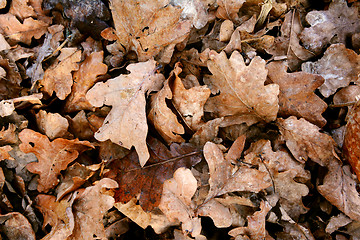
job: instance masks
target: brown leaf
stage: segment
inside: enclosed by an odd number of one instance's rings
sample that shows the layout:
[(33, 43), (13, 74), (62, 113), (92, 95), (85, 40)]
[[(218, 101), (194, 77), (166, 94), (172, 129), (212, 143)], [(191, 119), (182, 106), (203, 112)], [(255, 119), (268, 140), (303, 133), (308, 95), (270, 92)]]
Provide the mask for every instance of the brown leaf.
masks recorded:
[(178, 134), (184, 134), (185, 132), (184, 127), (178, 122), (177, 117), (167, 105), (166, 100), (174, 98), (169, 85), (169, 81), (172, 76), (171, 76), (166, 80), (162, 89), (151, 97), (150, 106), (150, 111), (148, 115), (149, 120), (155, 127), (157, 131), (168, 144), (175, 142), (184, 142), (184, 139)]
[(203, 147), (208, 141), (212, 141), (217, 137), (219, 130), (220, 125), (223, 120), (223, 118), (216, 118), (205, 123), (195, 132), (189, 142), (199, 147)]
[(150, 211), (159, 204), (162, 191), (162, 185), (165, 180), (170, 179), (177, 168), (184, 167), (190, 167), (198, 163), (201, 159), (200, 152), (190, 145), (186, 144), (180, 145), (176, 144), (172, 144), (169, 151), (167, 147), (154, 138), (150, 138), (147, 143), (150, 150), (150, 158), (147, 165), (142, 168), (139, 164), (137, 155), (135, 151), (130, 152), (125, 158), (117, 159), (117, 156), (113, 156), (113, 160), (107, 167), (111, 170), (103, 176), (116, 180), (119, 184), (119, 188), (115, 193), (115, 198), (116, 202), (127, 202), (139, 196), (139, 203), (145, 211)]
[(75, 219), (75, 224), (73, 234), (68, 238), (69, 240), (88, 239), (107, 239), (103, 222), (104, 213), (114, 206), (114, 198), (107, 193), (104, 189), (113, 189), (118, 187), (118, 184), (114, 181), (107, 178), (103, 178), (93, 186), (88, 187), (81, 193), (77, 197), (74, 202), (73, 207), (73, 211)]
[(324, 83), (324, 79), (320, 76), (303, 72), (287, 73), (287, 68), (286, 64), (279, 62), (271, 62), (266, 67), (268, 70), (268, 78), (274, 83), (278, 84), (280, 88), (279, 101), (279, 109), (278, 116), (284, 117), (295, 116), (304, 118), (310, 122), (319, 126), (322, 127), (327, 123), (325, 119), (321, 114), (327, 109), (327, 104), (313, 92)]
[(141, 1), (141, 4), (134, 0), (122, 1), (124, 0), (111, 0), (110, 5), (118, 39), (121, 45), (125, 47), (126, 51), (132, 50), (136, 52), (139, 61), (145, 61), (157, 55), (166, 48), (172, 52), (174, 48), (175, 44), (179, 43), (186, 39), (190, 31), (191, 21), (180, 20), (181, 9), (174, 7), (169, 4), (169, 0), (154, 1), (148, 0)]
[(286, 142), (286, 144), (293, 156), (300, 162), (304, 162), (309, 158), (322, 166), (326, 166), (331, 159), (334, 158), (335, 150), (334, 148), (335, 144), (334, 140), (328, 135), (323, 133), (319, 132), (320, 128), (308, 122), (304, 119), (297, 120), (297, 118), (293, 116), (286, 119), (281, 119), (281, 118), (277, 120), (280, 131)]
[(356, 82), (359, 80), (360, 68), (360, 55), (358, 55), (352, 50), (346, 48), (344, 44), (333, 44), (325, 52), (323, 57), (316, 62), (307, 62), (302, 65), (302, 71), (321, 75), (325, 80), (324, 84), (319, 87), (319, 91), (324, 97), (328, 97), (336, 92), (337, 89), (339, 88), (348, 86), (350, 82)]
[(15, 43), (20, 42), (30, 45), (32, 38), (39, 39), (47, 32), (47, 28), (49, 24), (40, 20), (35, 20), (31, 17), (27, 18), (21, 23), (14, 15), (9, 13), (5, 14), (0, 14), (0, 29), (1, 33), (11, 41)]
[(339, 228), (344, 226), (352, 222), (352, 220), (345, 215), (341, 213), (339, 215), (331, 217), (328, 224), (327, 225), (325, 231), (330, 234), (339, 229)]
[(0, 132), (0, 143), (1, 145), (10, 144), (15, 144), (17, 141), (17, 137), (15, 132), (16, 128), (17, 127), (13, 124), (9, 124), (8, 128), (5, 131), (5, 127), (4, 125)]
[(88, 120), (84, 111), (83, 109), (82, 111), (78, 112), (75, 117), (71, 119), (69, 116), (66, 116), (70, 126), (69, 127), (71, 133), (74, 134), (75, 137), (81, 139), (90, 139), (93, 137), (94, 133), (91, 128)]
[(36, 121), (40, 132), (44, 134), (50, 139), (52, 140), (59, 137), (63, 137), (68, 134), (69, 134), (67, 130), (68, 130), (69, 124), (66, 118), (62, 117), (59, 113), (48, 113), (44, 110), (40, 110), (36, 115)]
[(355, 33), (360, 31), (360, 26), (358, 9), (355, 7), (348, 7), (346, 2), (343, 0), (335, 0), (330, 3), (328, 10), (320, 11), (313, 11), (309, 12), (306, 16), (306, 21), (312, 26), (309, 28), (305, 28), (301, 34), (301, 39), (305, 47), (311, 51), (319, 53), (327, 44), (332, 43), (346, 43), (347, 37)]
[(149, 155), (146, 144), (147, 128), (145, 107), (146, 103), (145, 94), (153, 90), (158, 90), (164, 80), (163, 75), (155, 73), (156, 69), (156, 62), (152, 60), (145, 62), (127, 65), (127, 70), (132, 73), (125, 75), (121, 75), (115, 78), (111, 79), (104, 83), (102, 82), (96, 84), (87, 92), (86, 97), (93, 106), (100, 107), (104, 104), (113, 106), (110, 112), (107, 116), (101, 128), (95, 134), (95, 138), (100, 141), (104, 141), (109, 139), (113, 142), (128, 149), (134, 146), (139, 156), (140, 166), (144, 166), (148, 159)]
[(10, 160), (14, 160), (14, 158), (12, 158), (8, 152), (12, 150), (12, 147), (9, 145), (4, 146), (0, 147), (0, 161), (7, 159)]
[(281, 27), (281, 35), (275, 39), (274, 44), (272, 48), (265, 50), (276, 57), (286, 56), (288, 64), (290, 70), (293, 71), (299, 68), (301, 63), (309, 59), (314, 56), (314, 54), (300, 45), (299, 40), (300, 42), (300, 35), (303, 29), (300, 18), (299, 11), (293, 10), (288, 12), (285, 16), (284, 22)]
[(194, 0), (190, 1), (184, 0), (171, 0), (171, 4), (175, 6), (178, 6), (183, 9), (182, 13), (181, 14), (181, 18), (185, 19), (189, 19), (192, 21), (192, 25), (197, 29), (199, 29), (203, 28), (212, 17), (208, 12), (208, 5), (210, 5), (210, 3), (206, 0)]
[(26, 166), (29, 171), (40, 175), (38, 182), (38, 192), (46, 192), (58, 184), (57, 176), (60, 174), (60, 171), (66, 169), (68, 164), (75, 160), (80, 153), (94, 146), (87, 141), (79, 141), (78, 139), (72, 140), (68, 140), (60, 138), (53, 140), (55, 141), (50, 142), (47, 137), (37, 132), (25, 128), (23, 131), (19, 133), (19, 137), (22, 142), (19, 146), (21, 151), (25, 153), (34, 153), (39, 161), (35, 163), (30, 163)]
[(334, 105), (346, 105), (354, 103), (360, 98), (360, 86), (356, 85), (350, 85), (341, 89), (334, 95), (333, 100)]
[(78, 70), (79, 66), (78, 62), (81, 60), (81, 51), (74, 48), (62, 48), (61, 53), (55, 62), (45, 71), (44, 76), (40, 83), (43, 87), (43, 91), (45, 91), (50, 97), (54, 91), (59, 99), (63, 100), (69, 95), (71, 91), (71, 87), (73, 84), (72, 71)]
[(238, 14), (239, 10), (242, 6), (245, 1), (246, 3), (246, 0), (217, 0), (218, 8), (216, 12), (216, 17), (220, 18), (221, 19), (228, 19), (236, 22), (237, 20), (238, 22), (239, 18)]
[(71, 92), (67, 99), (66, 103), (64, 107), (66, 112), (73, 112), (83, 110), (91, 110), (94, 108), (88, 101), (85, 97), (86, 92), (90, 89), (97, 80), (97, 76), (106, 74), (107, 70), (107, 66), (103, 62), (103, 51), (99, 52), (92, 52), (80, 65), (79, 69), (73, 75), (74, 84), (73, 84)]
[(24, 216), (20, 213), (16, 212), (12, 212), (4, 215), (0, 215), (0, 229), (3, 234), (9, 239), (17, 239), (30, 240), (34, 240), (36, 239), (34, 231), (31, 225), (25, 216)]
[(266, 79), (267, 71), (265, 68), (265, 61), (259, 57), (255, 57), (251, 62), (249, 66), (245, 65), (243, 58), (238, 51), (233, 52), (229, 60), (224, 52), (218, 54), (212, 50), (209, 54), (210, 59), (207, 63), (209, 69), (213, 75), (204, 80), (211, 90), (213, 94), (220, 92), (217, 96), (209, 98), (205, 106), (205, 111), (212, 112), (218, 117), (229, 116), (236, 119), (238, 123), (245, 122), (250, 125), (262, 120), (268, 122), (276, 119), (278, 108), (278, 101), (279, 87), (275, 84), (263, 85)]

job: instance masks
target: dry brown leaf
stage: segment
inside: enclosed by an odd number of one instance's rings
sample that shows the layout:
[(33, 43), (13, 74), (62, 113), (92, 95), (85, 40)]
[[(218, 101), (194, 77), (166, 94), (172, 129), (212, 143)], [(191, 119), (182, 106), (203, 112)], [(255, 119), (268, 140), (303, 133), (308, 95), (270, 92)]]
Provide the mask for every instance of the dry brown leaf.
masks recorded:
[(268, 78), (274, 83), (278, 84), (280, 88), (279, 101), (279, 109), (278, 116), (285, 117), (293, 116), (305, 118), (307, 120), (312, 123), (322, 127), (327, 123), (325, 119), (321, 114), (327, 109), (327, 104), (313, 92), (324, 83), (324, 79), (320, 76), (303, 72), (287, 73), (287, 67), (285, 63), (279, 62), (271, 62), (266, 67), (268, 70)]
[(93, 186), (88, 187), (81, 193), (77, 197), (74, 202), (73, 207), (73, 211), (75, 220), (75, 224), (73, 234), (68, 238), (69, 240), (88, 239), (107, 239), (103, 223), (103, 219), (105, 212), (112, 208), (115, 202), (114, 198), (107, 193), (105, 189), (110, 189), (117, 188), (118, 184), (113, 180), (107, 178), (103, 178)]
[(35, 240), (36, 238), (34, 231), (31, 225), (25, 216), (18, 212), (13, 212), (2, 215), (0, 215), (0, 231), (9, 239), (16, 239), (31, 240)]
[(293, 156), (300, 162), (304, 162), (309, 158), (322, 166), (326, 166), (333, 157), (334, 159), (335, 149), (335, 142), (329, 135), (319, 132), (320, 128), (310, 123), (304, 119), (299, 119), (299, 121), (296, 117), (292, 116), (286, 119), (278, 119), (277, 121), (280, 131), (286, 142), (286, 144)]
[(83, 110), (79, 112), (78, 112), (75, 117), (71, 119), (69, 116), (66, 116), (70, 126), (69, 125), (69, 130), (76, 138), (83, 139), (90, 139), (93, 137), (94, 133), (91, 128), (88, 120), (84, 111)]
[(334, 43), (341, 43), (345, 44), (348, 37), (355, 33), (360, 31), (359, 13), (357, 7), (348, 7), (346, 2), (343, 0), (335, 0), (330, 3), (328, 10), (320, 11), (313, 11), (309, 12), (306, 16), (306, 21), (312, 26), (309, 28), (305, 28), (301, 34), (301, 39), (305, 47), (310, 50), (314, 52), (319, 53), (326, 45)]
[(72, 72), (78, 70), (79, 66), (78, 62), (81, 60), (81, 50), (77, 50), (76, 48), (62, 48), (61, 53), (55, 62), (45, 71), (44, 76), (40, 83), (43, 87), (43, 91), (45, 91), (50, 97), (54, 91), (59, 99), (63, 100), (70, 94), (73, 83)]
[(234, 24), (233, 22), (229, 20), (226, 20), (221, 24), (219, 36), (219, 40), (223, 42), (226, 42), (230, 40), (233, 32), (234, 32)]
[(221, 19), (228, 19), (234, 21), (235, 23), (240, 20), (239, 19), (238, 13), (244, 2), (246, 2), (246, 0), (217, 0), (218, 7), (216, 13), (216, 17), (220, 18)]
[(69, 134), (67, 130), (68, 130), (69, 124), (66, 118), (62, 117), (59, 113), (48, 113), (44, 110), (40, 110), (36, 115), (36, 121), (40, 132), (44, 134), (50, 139), (52, 140), (59, 137), (63, 137), (68, 134)]
[(216, 118), (205, 123), (195, 132), (189, 142), (199, 147), (203, 147), (208, 141), (212, 141), (217, 137), (219, 130), (220, 125), (223, 120), (223, 118)]
[(104, 75), (107, 71), (107, 66), (101, 62), (103, 62), (103, 51), (99, 52), (93, 52), (80, 64), (79, 69), (73, 75), (73, 79), (74, 83), (70, 94), (68, 97), (64, 108), (66, 112), (73, 112), (83, 110), (92, 110), (93, 106), (89, 103), (85, 96), (86, 92), (93, 86), (93, 84), (97, 82), (97, 77), (100, 75)]
[(360, 55), (358, 55), (352, 50), (346, 48), (344, 44), (333, 44), (325, 52), (323, 57), (316, 62), (307, 62), (302, 64), (302, 71), (321, 75), (325, 80), (324, 84), (319, 87), (319, 91), (324, 97), (328, 97), (336, 92), (337, 89), (339, 88), (348, 86), (350, 82), (355, 82), (359, 81), (360, 77)]
[(31, 5), (31, 1), (29, 0), (12, 0), (10, 6), (9, 13), (14, 14), (12, 15), (16, 16), (22, 20), (23, 20), (29, 17), (35, 17), (35, 19), (37, 15)]
[(5, 145), (7, 146), (1, 146), (0, 149), (0, 161), (7, 159), (9, 160), (13, 160), (15, 159), (11, 157), (9, 153), (13, 148), (9, 145)]
[[(192, 24), (195, 28), (200, 29), (204, 27), (211, 18), (208, 13), (208, 5), (210, 5), (209, 1), (207, 0), (171, 0), (170, 2), (172, 5), (181, 7), (182, 11), (181, 16), (181, 18), (186, 19), (190, 19), (192, 22)], [(209, 0), (214, 2), (216, 1), (214, 0)]]
[(130, 64), (126, 69), (132, 73), (125, 75), (121, 75), (115, 78), (111, 79), (104, 83), (101, 82), (94, 85), (87, 93), (86, 97), (90, 103), (96, 107), (100, 107), (104, 104), (113, 106), (110, 112), (107, 116), (101, 128), (95, 134), (95, 138), (100, 141), (104, 141), (109, 139), (113, 142), (128, 149), (134, 146), (137, 152), (141, 166), (144, 166), (149, 157), (149, 155), (146, 144), (147, 128), (145, 107), (146, 101), (145, 96), (147, 92), (154, 90), (159, 90), (159, 86), (161, 86), (164, 80), (163, 75), (155, 73), (156, 69), (156, 63), (153, 59), (148, 61), (134, 64)]
[(276, 84), (271, 84), (264, 86), (267, 74), (265, 67), (265, 61), (259, 57), (255, 57), (247, 67), (245, 64), (243, 58), (240, 53), (235, 51), (228, 60), (224, 51), (219, 54), (211, 50), (207, 64), (209, 69), (213, 75), (204, 80), (211, 90), (213, 94), (221, 92), (217, 96), (209, 98), (205, 106), (205, 111), (212, 112), (219, 117), (224, 117), (229, 116), (236, 119), (238, 123), (245, 122), (249, 125), (253, 124), (259, 121), (269, 122), (275, 120), (278, 112), (278, 102), (279, 86)]
[(332, 233), (337, 230), (341, 227), (342, 227), (352, 222), (352, 220), (345, 215), (341, 213), (336, 216), (331, 217), (331, 218), (328, 223), (325, 230), (326, 232), (331, 234)]
[(182, 70), (178, 64), (176, 64), (174, 70), (174, 80), (171, 86), (171, 89), (173, 93), (173, 103), (175, 107), (182, 116), (185, 122), (191, 129), (195, 131), (199, 129), (203, 123), (201, 119), (204, 113), (203, 109), (205, 104), (211, 93), (209, 89), (205, 86), (195, 86), (189, 89), (186, 89), (179, 76), (178, 76)]
[(25, 153), (34, 153), (39, 161), (35, 163), (30, 163), (26, 166), (29, 171), (40, 175), (38, 182), (38, 192), (46, 192), (58, 184), (57, 176), (60, 174), (60, 171), (66, 169), (68, 164), (75, 160), (80, 153), (90, 148), (95, 148), (88, 141), (70, 140), (59, 138), (51, 142), (47, 137), (39, 133), (29, 129), (25, 129), (19, 133), (19, 138), (22, 142), (19, 146), (21, 151)]
[(111, 9), (117, 36), (120, 43), (124, 47), (126, 51), (132, 50), (136, 52), (139, 61), (145, 61), (157, 55), (162, 51), (173, 52), (175, 45), (185, 40), (189, 33), (190, 33), (191, 21), (185, 20), (180, 20), (181, 9), (175, 7), (169, 4), (170, 0), (159, 0), (161, 1), (143, 0), (140, 2), (133, 0), (110, 0), (110, 7)]
[(173, 222), (180, 221), (182, 224), (182, 231), (190, 234), (194, 237), (198, 236), (201, 230), (201, 226), (200, 219), (196, 217), (193, 211), (191, 204), (191, 198), (195, 193), (197, 189), (197, 182), (195, 178), (189, 169), (183, 168), (179, 168), (174, 172), (174, 177), (165, 181), (163, 187), (163, 192), (160, 203), (159, 207), (169, 220)]
[(32, 38), (39, 39), (47, 32), (47, 28), (49, 24), (40, 20), (35, 20), (31, 17), (27, 18), (21, 23), (14, 15), (9, 13), (5, 14), (0, 14), (0, 31), (5, 37), (9, 39), (9, 41), (14, 43), (21, 42), (30, 45)]
[(42, 104), (40, 100), (43, 96), (40, 92), (39, 94), (36, 94), (25, 96), (20, 97), (6, 100), (2, 100), (0, 103), (0, 116), (3, 117), (11, 115), (14, 111), (16, 107), (19, 107), (19, 103), (26, 102), (30, 104), (37, 104), (41, 105)]
[(17, 138), (16, 131), (15, 133), (16, 128), (15, 124), (10, 123), (7, 129), (5, 131), (5, 126), (3, 126), (0, 132), (0, 145), (13, 144), (14, 144), (18, 141)]
[(350, 85), (341, 89), (334, 95), (333, 100), (334, 105), (343, 105), (345, 106), (355, 102), (359, 99), (360, 99), (360, 86), (356, 85)]
[(175, 76), (173, 72), (170, 77), (166, 80), (162, 89), (151, 97), (150, 106), (150, 111), (148, 115), (149, 120), (154, 126), (157, 131), (168, 144), (175, 142), (184, 142), (184, 139), (179, 135), (185, 133), (184, 127), (178, 122), (177, 117), (167, 105), (166, 100), (167, 99), (171, 100), (173, 97), (173, 95), (169, 85), (169, 81)]
[(285, 16), (284, 22), (281, 27), (281, 35), (275, 39), (273, 47), (269, 49), (266, 49), (266, 51), (273, 55), (276, 59), (276, 57), (286, 56), (289, 68), (289, 69), (293, 71), (299, 68), (301, 63), (309, 59), (314, 56), (314, 54), (300, 45), (299, 40), (300, 42), (300, 33), (302, 32), (303, 28), (301, 24), (300, 16), (298, 11), (293, 10), (288, 12)]

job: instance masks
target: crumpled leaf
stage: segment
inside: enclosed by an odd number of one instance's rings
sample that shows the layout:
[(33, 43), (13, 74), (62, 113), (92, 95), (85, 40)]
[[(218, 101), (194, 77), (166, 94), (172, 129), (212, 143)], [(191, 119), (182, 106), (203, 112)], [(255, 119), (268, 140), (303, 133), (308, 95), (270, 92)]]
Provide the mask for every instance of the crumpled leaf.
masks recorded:
[(133, 198), (139, 197), (139, 205), (146, 211), (150, 211), (159, 204), (161, 196), (163, 182), (168, 179), (171, 178), (175, 170), (181, 167), (190, 167), (200, 162), (201, 158), (200, 152), (195, 149), (192, 145), (186, 144), (179, 145), (175, 143), (170, 146), (170, 152), (167, 147), (154, 138), (149, 138), (147, 143), (150, 150), (150, 158), (147, 165), (145, 167), (141, 167), (138, 161), (138, 157), (135, 151), (131, 151), (125, 158), (117, 159), (117, 156), (113, 156), (113, 161), (107, 166), (110, 170), (103, 176), (116, 180), (119, 184), (119, 189), (115, 191), (115, 201), (124, 203), (129, 201)]
[(170, 0), (163, 0), (159, 1), (145, 0), (138, 1), (132, 0), (110, 0), (110, 6), (116, 31), (120, 44), (123, 45), (126, 51), (132, 50), (136, 52), (139, 61), (145, 61), (157, 55), (162, 51), (173, 51), (176, 44), (185, 40), (189, 33), (192, 23), (188, 20), (180, 20), (180, 17), (182, 10), (169, 4)]
[(307, 62), (302, 64), (302, 71), (321, 75), (325, 80), (324, 84), (319, 87), (319, 91), (324, 97), (328, 97), (336, 92), (337, 89), (339, 88), (348, 86), (350, 82), (355, 82), (359, 81), (360, 67), (360, 55), (358, 55), (352, 50), (346, 48), (344, 44), (333, 44), (325, 52), (323, 57), (316, 62)]
[(301, 72), (287, 73), (287, 68), (286, 64), (279, 62), (271, 62), (266, 67), (268, 70), (268, 78), (274, 83), (278, 84), (280, 88), (279, 99), (279, 109), (278, 116), (285, 117), (293, 116), (305, 118), (307, 120), (312, 123), (322, 127), (327, 123), (325, 119), (321, 114), (327, 109), (327, 104), (313, 92), (324, 83), (324, 79), (318, 75)]
[(275, 40), (272, 48), (265, 50), (276, 57), (286, 56), (287, 61), (289, 69), (293, 71), (299, 68), (301, 63), (309, 59), (314, 56), (314, 54), (300, 45), (299, 40), (300, 42), (300, 35), (303, 29), (300, 18), (299, 11), (293, 10), (286, 13), (284, 21), (281, 27), (281, 36), (277, 37)]
[(9, 239), (16, 239), (33, 240), (37, 239), (31, 225), (25, 216), (18, 212), (12, 212), (2, 215), (0, 215), (0, 229), (3, 234)]
[(39, 129), (41, 133), (45, 134), (48, 138), (52, 140), (59, 137), (63, 137), (68, 134), (68, 130), (69, 124), (66, 118), (62, 117), (59, 113), (48, 113), (44, 110), (40, 110), (36, 115), (36, 121)]
[(26, 166), (29, 171), (40, 175), (38, 182), (38, 192), (46, 192), (58, 184), (57, 176), (60, 174), (60, 171), (66, 169), (67, 165), (76, 159), (80, 153), (90, 148), (95, 148), (88, 141), (70, 140), (59, 138), (51, 142), (50, 142), (46, 136), (29, 129), (25, 129), (19, 133), (19, 138), (22, 142), (19, 146), (21, 151), (25, 153), (34, 153), (39, 161), (37, 162), (30, 163)]
[(90, 103), (96, 107), (100, 107), (104, 104), (113, 106), (110, 112), (107, 116), (102, 126), (95, 134), (95, 138), (100, 141), (105, 141), (109, 139), (113, 142), (128, 149), (134, 146), (139, 156), (140, 165), (144, 166), (148, 159), (149, 155), (146, 144), (147, 128), (145, 107), (146, 103), (145, 94), (153, 90), (158, 90), (164, 80), (163, 75), (155, 73), (156, 69), (156, 63), (153, 59), (148, 61), (134, 64), (130, 64), (126, 69), (132, 73), (125, 75), (121, 75), (115, 78), (111, 79), (104, 83), (102, 82), (96, 84), (87, 92), (86, 97)]
[(238, 13), (244, 2), (246, 2), (246, 0), (217, 0), (218, 7), (216, 13), (216, 17), (217, 17), (221, 19), (227, 19), (237, 22), (239, 19)]
[(85, 96), (86, 92), (90, 89), (97, 80), (97, 76), (106, 74), (107, 70), (107, 65), (103, 64), (103, 51), (99, 52), (93, 52), (80, 64), (79, 68), (73, 75), (73, 79), (74, 83), (70, 94), (68, 97), (64, 108), (66, 112), (71, 112), (83, 110), (92, 110), (93, 106), (89, 103)]
[(243, 58), (238, 51), (234, 51), (228, 60), (224, 51), (219, 54), (211, 50), (207, 64), (209, 69), (213, 75), (204, 80), (211, 90), (213, 94), (221, 92), (216, 97), (210, 97), (205, 105), (205, 111), (212, 112), (219, 117), (228, 116), (236, 119), (237, 123), (241, 123), (245, 122), (249, 125), (253, 124), (259, 121), (269, 122), (275, 120), (278, 112), (278, 102), (279, 86), (276, 84), (263, 85), (266, 79), (267, 71), (265, 68), (265, 61), (259, 57), (255, 57), (247, 67), (245, 64)]
[(112, 208), (115, 202), (113, 197), (108, 194), (104, 189), (113, 189), (118, 187), (118, 184), (113, 180), (107, 178), (103, 178), (93, 186), (88, 187), (81, 193), (77, 197), (74, 202), (73, 207), (73, 211), (75, 219), (75, 224), (73, 234), (67, 239), (71, 240), (86, 239), (93, 239), (94, 237), (98, 239), (107, 239), (103, 223), (103, 219), (105, 212)]
[(301, 34), (301, 39), (305, 47), (309, 50), (318, 53), (328, 44), (339, 43), (345, 44), (348, 37), (355, 33), (360, 31), (360, 25), (358, 9), (355, 7), (348, 7), (346, 2), (343, 0), (335, 0), (330, 3), (328, 10), (322, 11), (313, 11), (309, 12), (306, 16), (306, 21), (312, 26), (309, 28), (305, 28)]
[(43, 87), (43, 91), (45, 91), (50, 97), (54, 91), (59, 99), (63, 100), (70, 94), (71, 90), (71, 86), (73, 85), (72, 72), (78, 70), (79, 66), (78, 62), (81, 60), (81, 50), (77, 50), (76, 48), (62, 48), (61, 53), (55, 62), (45, 71), (43, 79), (39, 81)]
[(335, 144), (334, 140), (328, 135), (323, 133), (319, 132), (320, 128), (310, 123), (302, 118), (298, 120), (296, 117), (292, 116), (286, 119), (278, 119), (277, 124), (282, 135), (286, 142), (286, 144), (293, 156), (300, 162), (304, 162), (309, 158), (322, 166), (326, 166), (331, 159), (334, 158), (335, 150), (334, 148)]
[(40, 20), (35, 20), (31, 17), (27, 18), (21, 23), (14, 15), (9, 13), (5, 14), (0, 14), (0, 32), (11, 41), (15, 43), (20, 42), (30, 45), (32, 38), (39, 39), (47, 32), (47, 28), (49, 24)]
[(195, 178), (189, 169), (184, 168), (180, 168), (175, 171), (173, 178), (169, 179), (164, 182), (163, 191), (159, 207), (163, 213), (167, 216), (170, 221), (180, 221), (182, 224), (182, 231), (187, 233), (191, 233), (192, 237), (195, 237), (199, 235), (201, 230), (201, 226), (200, 219), (196, 216), (194, 214), (191, 207), (191, 198), (195, 193), (197, 189), (197, 182)]
[(149, 121), (153, 124), (155, 128), (165, 141), (169, 144), (173, 142), (184, 142), (184, 139), (179, 135), (185, 133), (184, 127), (178, 122), (177, 117), (167, 105), (166, 99), (172, 99), (173, 95), (169, 85), (169, 81), (173, 78), (174, 74), (174, 73), (166, 80), (162, 89), (151, 97), (150, 106), (150, 111), (148, 115)]

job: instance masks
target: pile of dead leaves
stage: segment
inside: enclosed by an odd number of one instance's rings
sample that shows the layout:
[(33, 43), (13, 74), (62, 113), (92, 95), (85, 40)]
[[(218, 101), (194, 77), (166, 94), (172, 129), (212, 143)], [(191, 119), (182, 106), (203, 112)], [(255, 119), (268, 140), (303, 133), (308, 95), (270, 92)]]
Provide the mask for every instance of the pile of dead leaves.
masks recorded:
[(238, 239), (358, 239), (360, 235), (360, 144), (360, 29), (360, 2), (352, 0), (315, 1), (305, 0), (146, 0), (0, 0), (0, 239)]

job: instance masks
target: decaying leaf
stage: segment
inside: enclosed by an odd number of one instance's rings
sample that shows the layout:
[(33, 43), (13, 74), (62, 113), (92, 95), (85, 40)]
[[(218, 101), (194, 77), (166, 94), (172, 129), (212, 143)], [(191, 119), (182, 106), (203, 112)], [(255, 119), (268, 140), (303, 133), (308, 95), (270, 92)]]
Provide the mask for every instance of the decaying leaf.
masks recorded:
[(61, 53), (55, 62), (45, 71), (44, 76), (40, 83), (43, 87), (44, 92), (46, 92), (50, 97), (54, 91), (59, 99), (63, 100), (70, 94), (73, 83), (72, 75), (72, 71), (78, 70), (79, 66), (78, 62), (81, 60), (81, 51), (74, 48), (61, 48)]
[(144, 166), (148, 159), (149, 155), (146, 144), (147, 128), (145, 106), (146, 102), (145, 95), (152, 90), (158, 90), (164, 80), (163, 74), (156, 74), (156, 63), (153, 59), (146, 62), (134, 64), (130, 64), (127, 68), (131, 73), (128, 75), (121, 75), (115, 78), (111, 79), (104, 83), (101, 82), (96, 84), (87, 92), (86, 97), (90, 103), (96, 107), (100, 107), (104, 104), (113, 106), (110, 112), (107, 116), (102, 126), (95, 134), (95, 138), (100, 141), (104, 141), (109, 139), (113, 142), (119, 145), (129, 149), (134, 145), (137, 152), (141, 166)]
[(22, 142), (19, 149), (25, 153), (34, 153), (39, 161), (35, 163), (30, 163), (26, 166), (29, 171), (40, 175), (38, 182), (38, 192), (46, 192), (58, 184), (57, 176), (60, 174), (60, 171), (66, 169), (67, 165), (76, 159), (81, 152), (94, 147), (88, 141), (70, 140), (59, 138), (51, 142), (47, 137), (39, 133), (29, 129), (25, 129), (19, 133), (19, 137)]
[(157, 55), (162, 51), (169, 51), (172, 53), (176, 44), (182, 42), (188, 36), (192, 23), (188, 20), (180, 20), (181, 9), (173, 6), (169, 4), (170, 0), (163, 0), (159, 1), (145, 0), (138, 1), (132, 0), (111, 0), (110, 5), (118, 40), (123, 47), (124, 45), (126, 52), (131, 50), (136, 51), (139, 61), (145, 61)]
[(0, 229), (3, 234), (9, 239), (16, 239), (33, 240), (37, 239), (31, 225), (25, 216), (18, 212), (12, 212), (2, 215), (0, 215)]
[(219, 18), (224, 19), (228, 19), (236, 22), (237, 21), (239, 20), (238, 12), (241, 7), (246, 0), (217, 0), (217, 3), (219, 6), (217, 10), (216, 15)]
[(279, 86), (276, 84), (269, 84), (264, 86), (267, 74), (265, 67), (265, 61), (259, 57), (255, 57), (251, 62), (249, 66), (245, 65), (243, 58), (238, 51), (234, 51), (228, 60), (224, 51), (218, 54), (212, 50), (209, 54), (210, 60), (207, 61), (208, 67), (213, 75), (204, 80), (211, 90), (213, 94), (219, 93), (219, 95), (209, 98), (205, 106), (205, 111), (212, 112), (217, 116), (222, 117), (228, 116), (236, 119), (237, 123), (241, 123), (245, 122), (249, 125), (253, 124), (259, 121), (263, 121), (267, 122), (275, 120), (278, 112), (278, 102)]
[(5, 145), (7, 146), (1, 146), (0, 149), (0, 161), (7, 159), (12, 160), (13, 160), (15, 159), (11, 157), (9, 153), (12, 149), (13, 148), (9, 145)]
[(190, 167), (198, 163), (201, 159), (200, 152), (198, 151), (192, 146), (188, 144), (179, 145), (174, 143), (170, 147), (170, 152), (167, 147), (154, 138), (150, 138), (147, 143), (150, 151), (150, 158), (146, 166), (142, 168), (139, 164), (138, 156), (135, 151), (130, 152), (125, 158), (117, 159), (117, 156), (113, 156), (113, 160), (107, 167), (111, 170), (103, 176), (116, 180), (119, 184), (119, 189), (116, 190), (114, 195), (116, 202), (127, 202), (134, 198), (139, 197), (139, 205), (146, 211), (150, 211), (159, 204), (162, 191), (162, 185), (164, 181), (172, 177), (175, 170), (181, 167)]
[(204, 27), (207, 23), (209, 21), (210, 17), (207, 10), (208, 6), (207, 7), (208, 1), (206, 0), (172, 0), (169, 2), (175, 6), (178, 6), (182, 8), (181, 17), (184, 19), (188, 19), (192, 20), (192, 24), (195, 28), (200, 29)]
[(42, 104), (40, 100), (41, 99), (43, 95), (41, 93), (39, 94), (35, 94), (27, 96), (24, 96), (16, 98), (6, 100), (2, 100), (0, 103), (0, 116), (3, 117), (11, 115), (14, 111), (16, 107), (15, 104), (19, 105), (19, 103), (23, 102), (27, 102), (31, 104)]
[(93, 107), (88, 101), (85, 96), (86, 92), (90, 89), (97, 80), (97, 76), (106, 74), (107, 70), (107, 66), (102, 63), (103, 59), (103, 51), (99, 52), (94, 52), (89, 55), (80, 65), (78, 70), (73, 74), (73, 79), (74, 83), (70, 94), (67, 99), (66, 103), (64, 107), (67, 112), (71, 112), (83, 110), (91, 110)]
[(306, 16), (306, 21), (312, 26), (309, 28), (305, 28), (301, 35), (301, 39), (305, 47), (311, 51), (319, 53), (327, 44), (340, 43), (345, 44), (348, 37), (355, 33), (360, 31), (360, 25), (358, 9), (355, 7), (348, 7), (346, 2), (343, 0), (335, 0), (330, 3), (328, 10), (322, 11), (313, 11), (309, 12)]
[(67, 129), (68, 131), (69, 124), (66, 118), (62, 117), (59, 113), (48, 113), (44, 110), (40, 110), (36, 115), (36, 121), (39, 129), (41, 133), (45, 134), (48, 138), (52, 140), (59, 137), (63, 137), (68, 133)]
[(350, 82), (355, 82), (359, 81), (360, 77), (360, 55), (358, 55), (352, 50), (346, 48), (344, 44), (333, 44), (325, 52), (323, 57), (316, 62), (307, 62), (302, 64), (302, 71), (321, 75), (325, 80), (324, 84), (319, 87), (319, 91), (324, 97), (328, 97), (334, 93), (339, 88), (348, 86)]
[(327, 109), (327, 104), (313, 92), (324, 83), (324, 79), (318, 75), (301, 72), (287, 73), (287, 68), (286, 64), (279, 62), (271, 62), (266, 67), (268, 70), (268, 78), (274, 83), (278, 84), (280, 88), (279, 99), (279, 109), (278, 116), (284, 117), (295, 116), (304, 118), (310, 122), (319, 126), (322, 127), (327, 123), (325, 119), (321, 114)]

